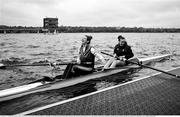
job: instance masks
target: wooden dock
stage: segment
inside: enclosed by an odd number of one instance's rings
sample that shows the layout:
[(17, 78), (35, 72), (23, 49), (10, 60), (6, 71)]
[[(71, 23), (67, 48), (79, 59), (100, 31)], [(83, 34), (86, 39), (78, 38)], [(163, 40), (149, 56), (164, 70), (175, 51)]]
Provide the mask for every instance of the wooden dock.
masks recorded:
[[(25, 112), (18, 114), (21, 115), (176, 115), (180, 114), (180, 79), (175, 78), (172, 76), (167, 75), (158, 73), (158, 74), (151, 76), (146, 77), (115, 86), (99, 91), (88, 94), (67, 100), (42, 107)], [(180, 68), (172, 70), (168, 72), (176, 74), (180, 76)]]

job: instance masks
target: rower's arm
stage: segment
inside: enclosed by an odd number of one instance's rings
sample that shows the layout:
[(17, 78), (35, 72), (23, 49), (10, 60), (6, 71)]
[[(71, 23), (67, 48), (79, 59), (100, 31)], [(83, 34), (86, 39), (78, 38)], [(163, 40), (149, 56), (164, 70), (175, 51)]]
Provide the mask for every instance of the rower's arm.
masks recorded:
[(101, 54), (97, 53), (94, 48), (91, 48), (91, 53), (95, 55), (95, 57), (96, 57), (104, 64), (106, 64), (106, 62), (104, 58)]
[(127, 51), (125, 57), (127, 59), (132, 58), (134, 55), (130, 46), (127, 48)]

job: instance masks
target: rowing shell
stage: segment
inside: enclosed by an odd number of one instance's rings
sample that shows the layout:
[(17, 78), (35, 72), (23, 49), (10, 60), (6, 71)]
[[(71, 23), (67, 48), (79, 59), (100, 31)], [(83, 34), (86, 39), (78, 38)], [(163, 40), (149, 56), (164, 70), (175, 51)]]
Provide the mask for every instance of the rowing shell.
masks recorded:
[[(17, 87), (4, 90), (1, 90), (0, 93), (0, 102), (13, 99), (16, 98), (30, 94), (39, 92), (51, 90), (58, 89), (70, 86), (87, 81), (93, 79), (101, 78), (107, 76), (119, 73), (127, 70), (133, 68), (137, 68), (140, 66), (134, 65), (129, 65), (127, 66), (116, 68), (109, 69), (104, 71), (100, 71), (90, 74), (82, 76), (76, 77), (69, 79), (68, 79), (61, 81), (43, 82), (37, 82)], [(147, 64), (150, 62), (154, 61), (158, 61), (164, 58), (171, 56), (170, 54), (165, 54), (167, 55), (163, 55), (152, 57), (138, 59), (143, 65)]]

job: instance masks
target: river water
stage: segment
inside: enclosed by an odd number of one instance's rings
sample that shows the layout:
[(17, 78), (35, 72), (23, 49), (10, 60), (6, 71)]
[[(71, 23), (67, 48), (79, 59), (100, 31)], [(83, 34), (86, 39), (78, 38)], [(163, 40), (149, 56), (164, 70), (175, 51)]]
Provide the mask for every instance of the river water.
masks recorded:
[[(0, 63), (9, 64), (29, 64), (33, 63), (60, 62), (70, 62), (76, 60), (78, 53), (78, 49), (81, 43), (82, 36), (87, 34), (93, 36), (92, 44), (98, 52), (103, 51), (110, 53), (114, 52), (113, 51), (113, 47), (118, 43), (117, 38), (120, 34), (124, 36), (131, 47), (135, 55), (140, 58), (143, 57), (147, 57), (165, 54), (173, 54), (173, 58), (151, 64), (151, 66), (159, 69), (166, 70), (174, 68), (180, 66), (180, 33), (60, 33), (58, 34), (0, 34)], [(17, 99), (2, 103), (3, 107), (0, 107), (0, 114), (6, 113), (6, 110), (13, 112), (18, 111), (18, 112), (23, 111), (47, 104), (70, 98), (79, 95), (89, 92), (100, 90), (107, 87), (119, 84), (118, 80), (117, 82), (118, 77), (130, 77), (126, 75), (124, 76), (119, 76), (110, 80), (97, 80), (78, 85), (74, 87), (67, 88), (64, 90), (58, 90), (41, 93), (34, 95), (27, 96)], [(3, 69), (0, 69), (0, 90), (22, 85), (36, 80), (47, 76), (53, 77), (57, 75), (62, 74), (66, 66), (60, 66), (56, 69), (49, 66), (33, 67), (15, 67)], [(157, 72), (149, 69), (141, 69), (136, 72), (131, 73), (130, 76), (135, 79), (141, 77), (145, 76), (150, 75)], [(110, 58), (108, 56), (102, 55), (106, 58)], [(102, 64), (97, 61), (96, 64)], [(16, 108), (10, 109), (10, 108), (14, 107)]]

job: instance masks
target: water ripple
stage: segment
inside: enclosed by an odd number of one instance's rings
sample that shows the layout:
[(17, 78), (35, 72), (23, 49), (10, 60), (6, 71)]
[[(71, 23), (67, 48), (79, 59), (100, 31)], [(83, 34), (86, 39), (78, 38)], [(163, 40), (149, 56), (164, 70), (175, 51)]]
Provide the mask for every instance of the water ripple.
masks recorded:
[[(1, 35), (0, 49), (0, 58), (2, 63), (7, 64), (30, 64), (54, 62), (68, 62), (75, 61), (78, 55), (77, 51), (81, 43), (81, 38), (84, 33), (60, 33), (62, 34), (54, 35), (32, 34), (11, 34)], [(159, 55), (166, 54), (173, 54), (173, 57), (170, 59), (164, 60), (154, 63), (149, 64), (149, 65), (159, 69), (166, 70), (171, 68), (180, 66), (180, 33), (122, 33), (120, 34), (124, 36), (134, 52), (135, 56), (140, 57), (146, 57)], [(127, 76), (120, 75), (113, 78), (106, 79), (96, 80), (91, 81), (91, 83), (87, 83), (76, 86), (76, 88), (72, 87), (62, 91), (57, 90), (41, 93), (27, 97), (23, 97), (19, 99), (5, 103), (6, 107), (1, 105), (0, 110), (6, 109), (9, 107), (20, 109), (27, 109), (46, 104), (50, 102), (54, 102), (66, 99), (67, 98), (82, 94), (82, 92), (87, 92), (91, 91), (98, 90), (120, 83), (123, 78), (126, 80)], [(0, 70), (0, 90), (21, 85), (26, 84), (30, 82), (41, 78), (44, 76), (50, 76), (50, 77), (62, 74), (66, 66), (59, 66), (60, 69), (55, 69), (49, 66), (38, 66), (34, 67), (16, 67)], [(98, 52), (103, 51), (110, 53), (113, 53), (114, 46), (118, 43), (117, 36), (121, 33), (91, 33), (89, 34), (93, 36), (92, 44)], [(140, 69), (135, 72), (129, 73), (128, 79), (130, 80), (156, 73), (157, 72), (149, 69)], [(103, 55), (104, 57), (109, 58), (109, 57)], [(40, 102), (36, 100), (43, 100)]]

